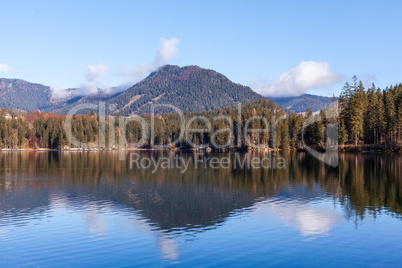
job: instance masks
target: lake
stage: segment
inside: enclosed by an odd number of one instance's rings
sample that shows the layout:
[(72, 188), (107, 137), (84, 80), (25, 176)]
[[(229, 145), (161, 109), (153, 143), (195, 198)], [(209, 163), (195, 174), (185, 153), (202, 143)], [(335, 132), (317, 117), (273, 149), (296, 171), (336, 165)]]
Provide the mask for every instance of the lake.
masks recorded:
[[(120, 161), (118, 152), (4, 152), (0, 153), (0, 267), (29, 266), (64, 266), (224, 266), (239, 267), (262, 266), (402, 266), (402, 158), (400, 154), (339, 154), (339, 167), (333, 168), (302, 152), (278, 153), (269, 157), (284, 160), (283, 166), (278, 167), (272, 162), (270, 168), (251, 167), (246, 164), (233, 167), (237, 158), (248, 163), (253, 158), (262, 159), (267, 154), (253, 153), (244, 161), (246, 155), (230, 152), (218, 154), (200, 154), (177, 152), (135, 152), (136, 157), (151, 159), (148, 169), (134, 164), (131, 152), (124, 152), (127, 161)], [(228, 168), (211, 166), (212, 159), (229, 159)], [(152, 165), (159, 159), (173, 160), (164, 168)], [(181, 161), (190, 163), (187, 167), (177, 165)]]

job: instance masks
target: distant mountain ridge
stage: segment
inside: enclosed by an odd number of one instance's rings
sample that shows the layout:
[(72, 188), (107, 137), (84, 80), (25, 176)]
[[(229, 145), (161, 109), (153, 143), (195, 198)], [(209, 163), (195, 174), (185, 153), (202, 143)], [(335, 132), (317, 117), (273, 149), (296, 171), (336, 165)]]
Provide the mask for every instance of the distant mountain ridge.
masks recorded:
[[(125, 91), (117, 93), (100, 90), (96, 93), (86, 96), (74, 95), (75, 89), (67, 89), (68, 95), (62, 98), (57, 98), (52, 95), (52, 89), (47, 86), (27, 82), (23, 80), (5, 79), (0, 79), (0, 107), (5, 108), (27, 110), (38, 110), (63, 114), (68, 113), (71, 108), (78, 104), (89, 103), (97, 103), (104, 100), (108, 107), (115, 107), (110, 113), (128, 115), (149, 113), (151, 104), (170, 104), (184, 111), (194, 112), (199, 111), (207, 111), (234, 106), (238, 103), (246, 103), (255, 101), (264, 98), (249, 87), (234, 83), (225, 76), (213, 70), (206, 69), (196, 66), (188, 66), (182, 67), (171, 65), (165, 65)], [(158, 108), (157, 112), (174, 112), (166, 108), (162, 109)], [(87, 113), (87, 109), (80, 112)]]
[[(196, 66), (189, 66), (181, 67), (173, 65), (166, 65), (152, 73), (143, 80), (122, 92), (100, 90), (96, 93), (85, 96), (78, 95), (79, 90), (73, 88), (64, 90), (68, 93), (65, 97), (59, 98), (54, 97), (51, 87), (18, 79), (0, 79), (0, 108), (28, 110), (37, 110), (62, 114), (67, 114), (75, 105), (89, 103), (97, 104), (100, 100), (106, 102), (106, 108), (115, 107), (108, 113), (127, 115), (150, 113), (151, 104), (170, 104), (184, 111), (196, 112), (214, 110), (256, 101), (265, 98), (248, 87), (232, 82), (225, 76), (213, 70), (203, 68)], [(298, 97), (270, 98), (287, 110), (299, 112), (305, 112), (308, 106), (313, 112), (324, 108), (327, 104), (331, 102), (331, 98), (307, 94)], [(170, 108), (157, 108), (155, 112), (175, 112)], [(80, 113), (88, 113), (89, 109), (80, 111)]]
[(54, 105), (51, 103), (52, 95), (52, 91), (50, 87), (35, 83), (31, 83), (20, 79), (12, 79), (0, 78), (0, 107), (5, 108), (27, 110), (33, 111), (34, 110), (45, 110)]
[[(77, 105), (82, 104), (86, 104), (90, 103), (97, 104), (101, 101), (106, 102), (111, 98), (121, 93), (111, 92), (107, 92), (100, 90), (96, 93), (84, 96), (78, 95), (70, 95), (62, 99), (63, 100), (57, 99), (53, 99), (54, 105), (45, 111), (61, 114), (67, 114), (71, 109)], [(86, 109), (78, 111), (80, 113), (89, 113), (91, 110)]]
[(305, 112), (309, 108), (314, 112), (319, 111), (325, 108), (332, 101), (333, 97), (328, 97), (309, 94), (302, 94), (301, 96), (293, 97), (269, 97), (274, 101), (280, 105), (285, 109), (299, 113)]

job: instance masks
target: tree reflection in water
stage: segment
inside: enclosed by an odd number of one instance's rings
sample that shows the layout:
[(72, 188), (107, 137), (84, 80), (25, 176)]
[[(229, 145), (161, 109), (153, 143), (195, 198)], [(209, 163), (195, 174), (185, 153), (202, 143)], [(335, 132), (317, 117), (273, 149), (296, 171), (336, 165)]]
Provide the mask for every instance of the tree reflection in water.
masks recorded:
[[(338, 221), (337, 217), (324, 211), (314, 210), (308, 207), (308, 203), (318, 199), (331, 197), (341, 203), (346, 219), (363, 220), (367, 212), (371, 214), (388, 213), (399, 218), (402, 213), (402, 195), (401, 156), (397, 154), (340, 154), (339, 168), (331, 168), (304, 153), (282, 153), (287, 165), (286, 169), (195, 169), (193, 164), (183, 175), (178, 169), (160, 169), (153, 173), (148, 169), (130, 169), (128, 161), (118, 161), (118, 152), (2, 152), (0, 156), (0, 218), (3, 223), (15, 220), (14, 216), (29, 215), (33, 213), (37, 216), (46, 212), (55, 200), (63, 200), (66, 206), (79, 203), (87, 210), (91, 230), (101, 233), (106, 231), (101, 219), (91, 220), (91, 213), (93, 204), (110, 204), (122, 206), (142, 216), (152, 228), (162, 233), (190, 231), (197, 232), (206, 228), (214, 228), (220, 224), (235, 211), (253, 209), (258, 210), (258, 202), (271, 202), (267, 212), (275, 214), (290, 225), (298, 226), (302, 234), (327, 233), (333, 221)], [(158, 243), (167, 247), (166, 254), (174, 257), (174, 247), (161, 236)], [(169, 156), (173, 152), (141, 152), (142, 156), (154, 157)], [(215, 155), (219, 157), (227, 156), (234, 160), (234, 153)], [(195, 156), (191, 153), (181, 155), (186, 158)], [(260, 152), (253, 155), (263, 157)], [(279, 202), (286, 199), (290, 202)], [(0, 228), (0, 234), (5, 231)]]

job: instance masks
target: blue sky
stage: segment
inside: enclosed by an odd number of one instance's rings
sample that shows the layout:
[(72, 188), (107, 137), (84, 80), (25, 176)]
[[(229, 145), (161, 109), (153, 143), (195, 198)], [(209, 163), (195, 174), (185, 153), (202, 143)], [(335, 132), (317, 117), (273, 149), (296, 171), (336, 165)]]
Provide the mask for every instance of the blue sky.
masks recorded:
[[(402, 1), (218, 1), (200, 1), (196, 3), (183, 1), (2, 1), (0, 21), (0, 77), (19, 78), (52, 86), (57, 88), (78, 87), (93, 83), (97, 86), (112, 86), (133, 83), (140, 78), (132, 76), (139, 69), (151, 70), (157, 67), (158, 51), (169, 53), (159, 64), (195, 65), (216, 70), (235, 82), (247, 85), (266, 93), (285, 92), (289, 95), (307, 92), (324, 95), (339, 94), (344, 82), (356, 74), (366, 84), (374, 82), (381, 87), (402, 82), (402, 24), (400, 20)], [(175, 40), (166, 51), (161, 37), (166, 41)]]

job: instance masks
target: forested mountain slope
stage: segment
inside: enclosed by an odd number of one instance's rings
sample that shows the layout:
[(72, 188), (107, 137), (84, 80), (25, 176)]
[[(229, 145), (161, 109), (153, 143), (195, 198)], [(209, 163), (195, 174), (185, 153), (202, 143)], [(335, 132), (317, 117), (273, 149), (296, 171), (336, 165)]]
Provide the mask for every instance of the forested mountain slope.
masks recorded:
[(245, 103), (255, 101), (262, 98), (262, 96), (254, 92), (251, 88), (231, 82), (227, 77), (215, 71), (201, 68), (197, 66), (191, 66), (181, 67), (170, 65), (166, 65), (157, 71), (152, 73), (142, 81), (115, 97), (109, 100), (109, 104), (115, 104), (119, 112), (124, 115), (149, 113), (151, 104), (170, 104), (175, 106), (184, 111), (207, 111), (226, 107), (235, 106), (238, 102)]
[(19, 79), (12, 79), (0, 78), (0, 107), (3, 108), (29, 110), (31, 111), (36, 110), (41, 110), (46, 109), (50, 106), (53, 106), (50, 102), (52, 96), (52, 92), (50, 87), (46, 86), (40, 84), (32, 83)]
[(319, 111), (323, 109), (330, 103), (331, 103), (332, 97), (327, 97), (309, 94), (302, 94), (301, 96), (293, 97), (272, 97), (270, 98), (286, 109), (299, 113), (306, 112), (307, 108), (311, 109), (314, 112)]

